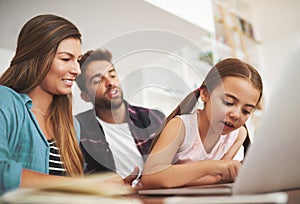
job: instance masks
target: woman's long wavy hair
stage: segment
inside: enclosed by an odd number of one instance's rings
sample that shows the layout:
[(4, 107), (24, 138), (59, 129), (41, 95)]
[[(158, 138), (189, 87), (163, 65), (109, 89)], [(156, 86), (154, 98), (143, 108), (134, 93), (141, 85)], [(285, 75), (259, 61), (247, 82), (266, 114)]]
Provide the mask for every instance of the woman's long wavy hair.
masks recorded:
[[(27, 93), (39, 85), (43, 81), (50, 69), (58, 48), (59, 43), (63, 40), (69, 38), (73, 38), (81, 40), (81, 35), (76, 26), (64, 18), (55, 15), (48, 14), (37, 16), (28, 21), (21, 30), (18, 39), (16, 53), (11, 62), (9, 67), (3, 74), (0, 79), (0, 84), (11, 88), (20, 93)], [(59, 148), (62, 160), (68, 176), (81, 176), (83, 173), (83, 157), (79, 147), (78, 142), (74, 128), (74, 123), (72, 113), (72, 94), (67, 95), (55, 95), (49, 109), (50, 114), (47, 123), (50, 124), (50, 127), (54, 127), (54, 134), (53, 136)]]
[[(250, 81), (255, 89), (259, 90), (260, 94), (259, 98), (256, 105), (258, 106), (261, 100), (263, 92), (263, 85), (262, 80), (260, 75), (254, 67), (249, 64), (242, 61), (236, 58), (227, 58), (217, 63), (208, 73), (201, 86), (197, 89), (193, 91), (185, 97), (182, 101), (171, 113), (167, 118), (165, 124), (167, 124), (170, 120), (178, 115), (188, 114), (192, 112), (200, 96), (200, 89), (207, 89), (210, 95), (216, 87), (222, 83), (223, 78), (231, 76), (232, 77), (237, 77), (247, 79)], [(158, 139), (161, 132), (160, 131), (151, 147), (151, 150)], [(250, 143), (250, 140), (245, 142)], [(162, 128), (160, 130), (163, 130), (163, 126)]]

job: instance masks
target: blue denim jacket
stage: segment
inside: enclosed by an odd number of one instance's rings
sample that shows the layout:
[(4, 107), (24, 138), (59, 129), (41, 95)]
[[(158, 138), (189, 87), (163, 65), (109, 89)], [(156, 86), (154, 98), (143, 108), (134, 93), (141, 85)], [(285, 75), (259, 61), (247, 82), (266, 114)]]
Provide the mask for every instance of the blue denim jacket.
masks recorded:
[[(39, 126), (33, 114), (30, 110), (32, 106), (31, 98), (26, 94), (20, 94), (9, 88), (4, 86), (0, 86), (0, 97), (1, 95), (0, 104), (0, 195), (12, 189), (19, 187), (23, 167), (24, 168), (47, 174), (49, 169), (49, 155), (50, 147)], [(79, 134), (77, 134), (78, 138)]]

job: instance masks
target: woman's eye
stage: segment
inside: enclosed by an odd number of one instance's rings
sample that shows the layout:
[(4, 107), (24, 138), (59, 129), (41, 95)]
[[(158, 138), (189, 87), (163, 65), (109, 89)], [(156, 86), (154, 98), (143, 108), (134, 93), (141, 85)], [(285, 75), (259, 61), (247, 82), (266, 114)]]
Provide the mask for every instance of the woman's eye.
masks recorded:
[(69, 61), (71, 59), (67, 58), (62, 58), (63, 61)]

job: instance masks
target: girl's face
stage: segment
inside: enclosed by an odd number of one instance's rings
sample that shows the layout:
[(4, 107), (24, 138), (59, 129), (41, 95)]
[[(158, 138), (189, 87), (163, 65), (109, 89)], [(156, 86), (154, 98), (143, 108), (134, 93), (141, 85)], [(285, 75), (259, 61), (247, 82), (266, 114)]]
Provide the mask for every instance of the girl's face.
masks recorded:
[(68, 38), (62, 41), (61, 41), (59, 45), (50, 69), (45, 78), (39, 86), (43, 91), (51, 95), (65, 95), (70, 94), (72, 90), (72, 86), (75, 82), (76, 77), (81, 73), (79, 62), (78, 62), (81, 56), (81, 43), (79, 39), (72, 38)]
[(225, 77), (220, 85), (215, 88), (210, 95), (205, 90), (203, 93), (204, 97), (202, 98), (206, 104), (205, 109), (208, 119), (210, 123), (210, 128), (213, 128), (214, 131), (217, 131), (222, 134), (227, 134), (232, 131), (240, 127), (245, 124), (250, 115), (255, 109), (260, 95), (260, 91), (253, 87), (252, 83), (247, 79), (236, 77)]

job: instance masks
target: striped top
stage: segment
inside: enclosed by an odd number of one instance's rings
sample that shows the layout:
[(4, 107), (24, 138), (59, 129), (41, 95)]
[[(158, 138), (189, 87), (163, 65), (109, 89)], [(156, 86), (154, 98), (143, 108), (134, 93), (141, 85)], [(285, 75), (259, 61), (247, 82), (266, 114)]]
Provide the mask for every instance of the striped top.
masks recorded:
[(50, 144), (49, 162), (49, 174), (53, 175), (57, 175), (64, 176), (66, 175), (66, 171), (64, 167), (63, 168), (63, 163), (60, 158), (61, 156), (59, 152), (59, 148), (57, 147), (56, 146), (56, 142), (53, 140), (48, 140), (49, 146)]

